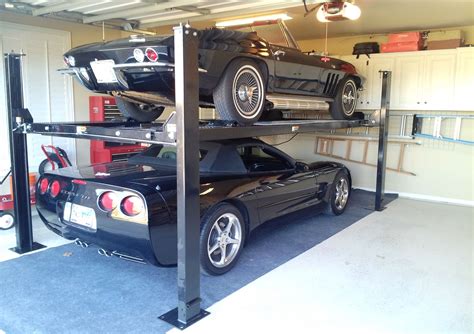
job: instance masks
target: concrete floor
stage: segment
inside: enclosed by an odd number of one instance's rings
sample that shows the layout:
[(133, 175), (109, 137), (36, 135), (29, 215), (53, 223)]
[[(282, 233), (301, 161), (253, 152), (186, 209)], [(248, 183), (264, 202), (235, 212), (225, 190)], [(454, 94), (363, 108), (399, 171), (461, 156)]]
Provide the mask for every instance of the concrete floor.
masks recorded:
[[(42, 222), (37, 214), (33, 214), (33, 233), (35, 242), (42, 244), (48, 247), (54, 247), (66, 244), (72, 242), (65, 239), (48, 230)], [(20, 255), (8, 249), (16, 246), (16, 240), (15, 229), (13, 228), (5, 231), (0, 230), (0, 262), (16, 258), (20, 256)], [(36, 209), (33, 208), (34, 213)]]
[[(184, 333), (358, 333), (473, 333), (473, 240), (474, 208), (447, 205), (402, 199), (398, 199), (391, 203), (387, 209), (370, 215), (297, 257), (256, 280), (209, 308), (211, 315), (186, 329)], [(175, 328), (168, 333), (181, 333)]]

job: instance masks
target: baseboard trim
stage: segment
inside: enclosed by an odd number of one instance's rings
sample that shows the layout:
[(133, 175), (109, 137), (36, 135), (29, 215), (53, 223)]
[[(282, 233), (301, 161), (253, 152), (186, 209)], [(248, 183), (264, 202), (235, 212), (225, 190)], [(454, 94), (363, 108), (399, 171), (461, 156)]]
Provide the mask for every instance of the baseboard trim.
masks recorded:
[[(411, 193), (400, 192), (389, 190), (385, 190), (386, 193), (395, 193), (399, 195), (399, 197), (424, 201), (431, 202), (448, 204), (457, 205), (461, 206), (474, 207), (474, 201), (465, 200), (442, 197)], [(375, 192), (375, 188), (359, 187), (355, 187), (355, 189), (359, 189), (368, 191)]]

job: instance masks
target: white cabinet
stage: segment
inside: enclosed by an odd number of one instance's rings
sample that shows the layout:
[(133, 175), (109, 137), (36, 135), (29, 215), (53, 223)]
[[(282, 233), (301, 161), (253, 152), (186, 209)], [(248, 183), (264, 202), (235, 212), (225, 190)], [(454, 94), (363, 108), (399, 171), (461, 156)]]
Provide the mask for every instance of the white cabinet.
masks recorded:
[(358, 72), (366, 78), (364, 89), (359, 96), (358, 110), (371, 110), (380, 108), (381, 88), (381, 76), (379, 72), (385, 70), (392, 71), (390, 107), (393, 110), (409, 110), (414, 111), (419, 110), (438, 111), (461, 110), (474, 111), (474, 99), (470, 96), (474, 94), (474, 48), (460, 48), (456, 49), (378, 54), (372, 54), (370, 59), (363, 55), (358, 59), (354, 56), (343, 56), (342, 59), (351, 63), (355, 66)]
[(455, 90), (454, 95), (455, 105), (458, 110), (469, 111), (474, 111), (474, 48), (459, 48), (457, 53), (455, 81), (454, 90)]
[(392, 83), (394, 93), (391, 98), (391, 109), (414, 110), (450, 110), (455, 109), (454, 102), (454, 89), (456, 58), (456, 50), (441, 50), (439, 51), (425, 51), (400, 55), (396, 57), (395, 66)]

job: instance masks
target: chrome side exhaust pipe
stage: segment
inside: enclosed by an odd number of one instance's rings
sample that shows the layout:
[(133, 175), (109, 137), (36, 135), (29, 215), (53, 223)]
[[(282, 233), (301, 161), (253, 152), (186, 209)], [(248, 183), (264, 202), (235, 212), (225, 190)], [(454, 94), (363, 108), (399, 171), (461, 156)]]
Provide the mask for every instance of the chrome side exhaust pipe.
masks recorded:
[(79, 239), (77, 239), (73, 242), (77, 245), (83, 248), (87, 248), (89, 247), (90, 243), (83, 241)]
[(111, 252), (106, 250), (102, 248), (99, 248), (98, 250), (98, 254), (104, 256), (108, 257), (112, 257), (114, 255)]
[(273, 94), (268, 94), (266, 97), (267, 100), (273, 104), (273, 109), (294, 110), (321, 110), (325, 111), (329, 109), (329, 103), (334, 101), (330, 98), (313, 97), (311, 96), (295, 95)]

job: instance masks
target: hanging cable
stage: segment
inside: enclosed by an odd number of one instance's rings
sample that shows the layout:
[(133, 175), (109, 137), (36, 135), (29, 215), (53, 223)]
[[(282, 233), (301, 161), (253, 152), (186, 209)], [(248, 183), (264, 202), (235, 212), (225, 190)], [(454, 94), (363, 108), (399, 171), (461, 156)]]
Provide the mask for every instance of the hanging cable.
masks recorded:
[(274, 144), (271, 145), (273, 146), (278, 146), (289, 142), (295, 138), (299, 133), (294, 134), (290, 139), (289, 139), (280, 143)]

